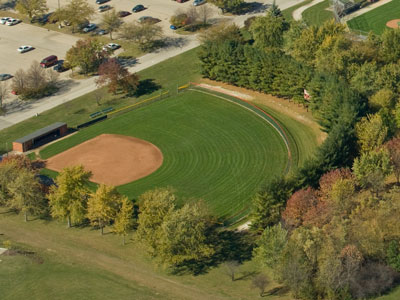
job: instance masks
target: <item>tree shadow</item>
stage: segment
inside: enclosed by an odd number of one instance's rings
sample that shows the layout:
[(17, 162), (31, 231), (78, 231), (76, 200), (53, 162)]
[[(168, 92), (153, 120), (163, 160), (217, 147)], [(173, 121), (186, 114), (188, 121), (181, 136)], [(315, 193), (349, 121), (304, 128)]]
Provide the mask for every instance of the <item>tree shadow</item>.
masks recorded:
[(236, 14), (244, 15), (245, 14), (253, 14), (265, 12), (271, 5), (258, 2), (245, 2), (239, 7), (237, 12)]
[(270, 290), (265, 292), (266, 295), (275, 296), (283, 296), (290, 292), (290, 288), (287, 286), (281, 286), (273, 288)]
[[(218, 232), (212, 233), (212, 244), (214, 244), (217, 252), (210, 258), (202, 260), (188, 260), (181, 264), (174, 266), (171, 270), (172, 275), (178, 275), (191, 274), (196, 276), (199, 275), (204, 274), (209, 271), (209, 269), (227, 261), (235, 261), (242, 263), (251, 259), (255, 240), (255, 236), (252, 234), (245, 231), (238, 231), (222, 230)], [(251, 272), (241, 277), (243, 279), (256, 275)]]
[(118, 56), (117, 59), (119, 64), (124, 67), (127, 68), (131, 67), (137, 64), (138, 61), (137, 58), (136, 58), (132, 56)]
[(139, 81), (139, 84), (135, 93), (134, 96), (139, 97), (143, 95), (150, 94), (160, 89), (162, 87), (153, 80), (155, 79), (145, 79)]
[(245, 271), (244, 273), (243, 271), (241, 276), (234, 279), (234, 281), (246, 280), (250, 279), (256, 275), (260, 273), (257, 271), (250, 271), (252, 272)]

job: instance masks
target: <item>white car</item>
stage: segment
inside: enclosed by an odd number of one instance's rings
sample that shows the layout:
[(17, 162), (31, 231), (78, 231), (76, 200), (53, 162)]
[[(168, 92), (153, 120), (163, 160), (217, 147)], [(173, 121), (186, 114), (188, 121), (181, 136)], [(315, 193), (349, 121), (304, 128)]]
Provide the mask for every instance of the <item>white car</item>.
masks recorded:
[(4, 24), (2, 25), (6, 24), (7, 21), (11, 19), (10, 17), (2, 17), (0, 20), (0, 24)]
[(11, 26), (15, 25), (21, 22), (21, 20), (17, 19), (10, 18), (10, 19), (6, 21), (6, 25)]
[(118, 44), (114, 43), (110, 43), (106, 45), (103, 48), (103, 50), (107, 51), (108, 50), (115, 50), (120, 48), (121, 46)]
[(16, 50), (21, 53), (27, 52), (34, 49), (33, 48), (33, 47), (29, 45), (23, 45), (25, 46), (21, 46)]

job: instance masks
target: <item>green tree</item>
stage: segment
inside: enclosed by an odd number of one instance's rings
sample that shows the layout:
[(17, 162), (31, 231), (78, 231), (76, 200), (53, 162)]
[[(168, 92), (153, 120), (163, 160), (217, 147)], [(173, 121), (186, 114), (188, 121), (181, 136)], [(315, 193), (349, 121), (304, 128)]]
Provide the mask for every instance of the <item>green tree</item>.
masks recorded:
[(204, 31), (200, 32), (199, 37), (200, 41), (204, 43), (208, 42), (211, 43), (222, 43), (229, 40), (238, 41), (242, 41), (243, 39), (241, 34), (240, 29), (237, 25), (227, 22), (222, 22), (215, 25)]
[(11, 197), (7, 204), (8, 207), (24, 214), (25, 223), (28, 219), (28, 215), (38, 215), (45, 211), (45, 204), (44, 197), (41, 191), (40, 185), (38, 180), (33, 172), (24, 168), (19, 170), (17, 176), (9, 183), (8, 187), (9, 193)]
[(353, 171), (357, 179), (362, 187), (367, 188), (371, 188), (371, 190), (377, 194), (382, 188), (384, 184), (385, 178), (392, 172), (392, 168), (390, 164), (390, 159), (388, 151), (385, 148), (380, 150), (372, 151), (363, 153), (361, 156), (356, 158), (353, 165)]
[(83, 220), (86, 215), (86, 204), (89, 193), (87, 185), (91, 176), (91, 172), (85, 171), (83, 165), (78, 166), (66, 167), (60, 172), (55, 181), (56, 185), (51, 187), (49, 197), (49, 203), (51, 211), (51, 215), (55, 218), (67, 219), (67, 228), (71, 227), (71, 223), (79, 222)]
[(277, 277), (281, 266), (282, 260), (282, 254), (288, 240), (288, 232), (279, 224), (271, 227), (267, 227), (257, 242), (257, 247), (253, 250), (253, 255), (262, 265), (272, 269)]
[(396, 96), (393, 91), (387, 88), (383, 88), (378, 91), (368, 99), (369, 106), (376, 111), (377, 111), (383, 108), (392, 109), (394, 108), (395, 100), (395, 96)]
[(389, 153), (390, 159), (391, 164), (393, 169), (393, 172), (396, 178), (398, 185), (400, 182), (400, 138), (398, 137), (399, 138), (394, 138), (386, 143), (385, 146)]
[(101, 183), (95, 193), (92, 193), (88, 200), (87, 205), (87, 217), (92, 225), (93, 226), (98, 226), (101, 230), (101, 235), (103, 235), (104, 227), (110, 224), (111, 221), (115, 219), (118, 210), (118, 206), (121, 200), (121, 196), (114, 187), (105, 185)]
[(130, 201), (127, 197), (123, 197), (120, 201), (120, 208), (115, 218), (113, 226), (113, 230), (116, 234), (121, 235), (122, 235), (123, 239), (123, 245), (125, 245), (125, 240), (127, 233), (128, 235), (129, 230), (132, 226), (133, 221), (132, 218), (133, 210), (133, 206), (132, 201)]
[(103, 14), (102, 17), (101, 23), (102, 23), (104, 29), (108, 31), (110, 34), (110, 38), (112, 41), (112, 33), (120, 28), (123, 22), (122, 22), (120, 17), (119, 17), (117, 11), (116, 13), (115, 9), (110, 10), (112, 11), (108, 11)]
[(15, 9), (20, 13), (28, 16), (31, 21), (34, 17), (43, 15), (43, 14), (49, 10), (47, 6), (46, 0), (18, 0), (16, 3)]
[(85, 0), (71, 0), (67, 5), (61, 8), (55, 12), (59, 20), (65, 20), (70, 23), (72, 28), (72, 32), (75, 32), (76, 27), (88, 21), (95, 13), (94, 8)]
[(381, 41), (382, 43), (380, 48), (380, 54), (386, 63), (390, 63), (391, 62), (396, 63), (400, 58), (400, 30), (398, 30), (386, 29), (381, 36)]
[(383, 123), (381, 116), (378, 113), (373, 115), (368, 115), (367, 117), (363, 117), (356, 125), (356, 134), (358, 139), (358, 143), (360, 147), (362, 153), (368, 152), (378, 148), (383, 144), (387, 136), (388, 129)]
[(161, 231), (161, 225), (164, 221), (165, 218), (175, 210), (175, 205), (176, 198), (173, 192), (170, 188), (159, 188), (154, 190), (148, 191), (143, 194), (139, 197), (139, 207), (138, 228), (136, 232), (137, 238), (144, 243), (151, 255), (156, 256), (162, 234)]
[(212, 1), (209, 1), (222, 10), (222, 13), (230, 12), (235, 13), (239, 12), (244, 2), (243, 0), (210, 0)]
[(252, 202), (251, 225), (251, 229), (262, 232), (266, 228), (279, 222), (281, 216), (281, 212), (284, 210), (284, 206), (286, 202), (289, 198), (292, 192), (293, 187), (291, 182), (284, 178), (278, 178), (273, 180), (269, 183), (259, 192), (253, 197)]
[(163, 33), (162, 28), (158, 25), (146, 23), (131, 22), (129, 23), (125, 23), (120, 29), (119, 34), (120, 38), (130, 40), (136, 42), (143, 51), (147, 51), (152, 49), (156, 46), (158, 41), (160, 41), (163, 37)]
[(197, 202), (192, 204), (186, 204), (181, 208), (166, 215), (161, 226), (161, 232), (158, 250), (158, 255), (164, 264), (172, 266), (179, 266), (183, 265), (187, 262), (194, 261), (201, 261), (205, 259), (209, 259), (215, 252), (215, 247), (210, 241), (210, 233), (211, 229), (214, 224), (212, 217), (208, 214), (207, 210), (202, 202)]
[(261, 17), (257, 17), (251, 24), (249, 30), (252, 35), (255, 42), (255, 46), (261, 49), (276, 50), (281, 48), (283, 44), (283, 34), (285, 30), (289, 27), (283, 17), (277, 17), (271, 14), (267, 14), (266, 16)]
[(0, 165), (0, 206), (7, 206), (12, 196), (11, 195), (9, 190), (9, 186), (18, 175), (19, 170), (17, 167), (16, 162), (12, 161), (7, 163), (1, 162)]
[(91, 72), (96, 72), (101, 63), (109, 56), (108, 52), (103, 50), (103, 44), (97, 39), (88, 38), (83, 40), (78, 40), (75, 45), (67, 51), (66, 55), (66, 59), (71, 68), (79, 67), (81, 72), (84, 74), (87, 74)]

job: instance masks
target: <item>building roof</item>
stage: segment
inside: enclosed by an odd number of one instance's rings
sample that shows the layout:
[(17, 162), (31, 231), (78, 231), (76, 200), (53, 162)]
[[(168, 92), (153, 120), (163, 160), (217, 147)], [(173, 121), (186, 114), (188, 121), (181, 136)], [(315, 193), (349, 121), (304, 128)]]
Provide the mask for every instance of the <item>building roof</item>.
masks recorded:
[(16, 140), (15, 141), (15, 142), (20, 143), (24, 143), (28, 141), (42, 136), (63, 126), (67, 124), (62, 122), (61, 122), (57, 122), (45, 127), (40, 129), (30, 134)]

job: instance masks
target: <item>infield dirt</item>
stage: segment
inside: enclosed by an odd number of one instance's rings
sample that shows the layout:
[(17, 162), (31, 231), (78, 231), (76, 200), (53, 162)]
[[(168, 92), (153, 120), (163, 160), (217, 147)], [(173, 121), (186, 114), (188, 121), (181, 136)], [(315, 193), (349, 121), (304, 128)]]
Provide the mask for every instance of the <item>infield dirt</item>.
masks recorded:
[(102, 134), (50, 158), (46, 162), (46, 167), (51, 170), (60, 171), (66, 167), (78, 165), (82, 164), (87, 170), (92, 172), (91, 182), (102, 183), (109, 185), (116, 186), (131, 182), (149, 175), (158, 169), (162, 164), (163, 160), (163, 156), (159, 148), (149, 142), (133, 137), (111, 134)]

